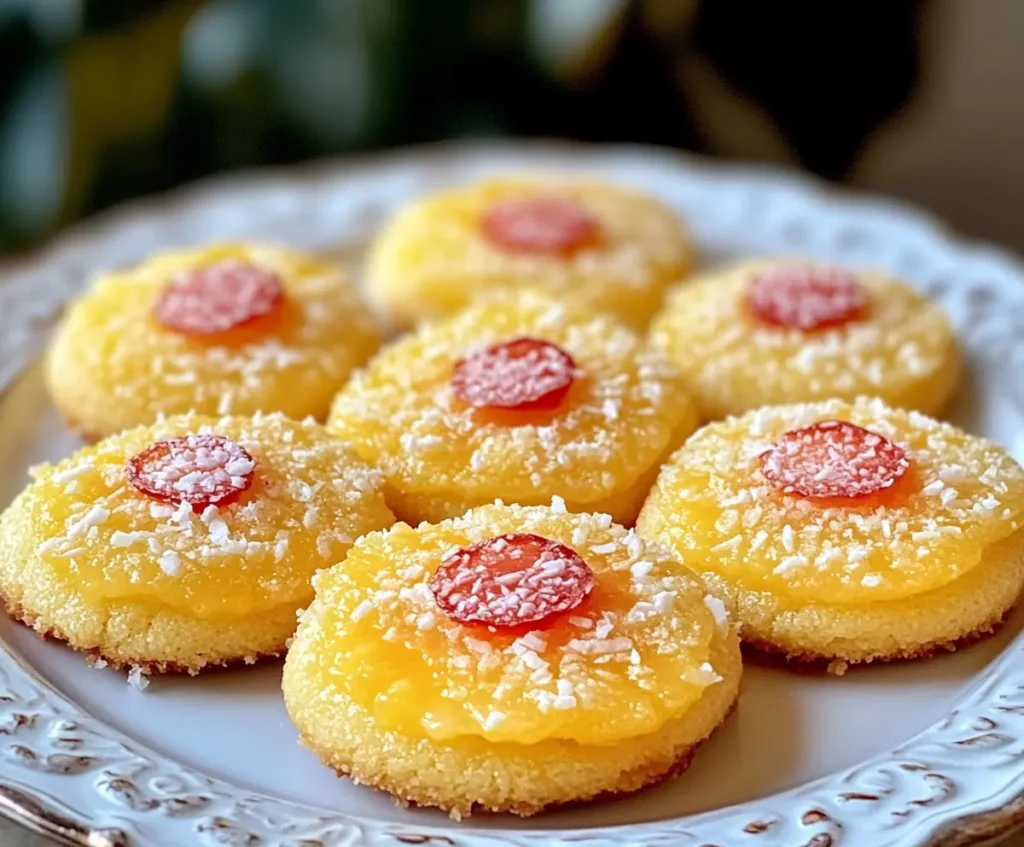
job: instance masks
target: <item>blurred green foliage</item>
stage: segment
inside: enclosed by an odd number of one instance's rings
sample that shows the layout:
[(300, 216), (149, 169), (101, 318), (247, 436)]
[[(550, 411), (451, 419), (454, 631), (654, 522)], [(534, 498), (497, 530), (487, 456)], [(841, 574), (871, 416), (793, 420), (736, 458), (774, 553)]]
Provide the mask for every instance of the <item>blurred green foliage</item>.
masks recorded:
[(539, 135), (664, 144), (716, 152), (715, 134), (694, 104), (694, 78), (685, 72), (693, 56), (760, 113), (808, 167), (832, 177), (842, 175), (869, 130), (905, 100), (914, 78), (914, 26), (923, 4), (914, 0), (836, 0), (832, 3), (759, 3), (746, 0), (158, 0), (0, 0), (0, 250), (26, 246), (80, 216), (127, 197), (148, 193), (213, 172), (365, 149), (471, 135)]

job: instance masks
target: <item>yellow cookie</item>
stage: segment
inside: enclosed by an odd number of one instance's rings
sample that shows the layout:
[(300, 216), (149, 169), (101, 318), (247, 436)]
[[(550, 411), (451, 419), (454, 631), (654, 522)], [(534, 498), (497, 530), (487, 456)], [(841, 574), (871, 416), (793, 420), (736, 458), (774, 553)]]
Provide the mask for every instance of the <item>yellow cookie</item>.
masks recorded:
[(320, 574), (314, 580), (318, 597), (304, 614), (286, 662), (283, 685), (286, 704), (305, 744), (338, 773), (390, 792), (400, 800), (441, 807), (457, 817), (478, 809), (530, 815), (548, 806), (634, 791), (685, 769), (695, 748), (721, 724), (737, 700), (741, 671), (738, 643), (719, 600), (707, 596), (703, 582), (659, 545), (646, 543), (602, 514), (569, 514), (557, 499), (550, 507), (485, 506), (439, 524), (403, 525), (358, 540), (345, 563)]
[(187, 670), (280, 654), (295, 628), (295, 613), (312, 599), (311, 575), (343, 559), (356, 536), (392, 524), (379, 477), (316, 424), (291, 422), (280, 415), (214, 418), (186, 415), (131, 430), (84, 449), (60, 463), (34, 469), (35, 480), (0, 517), (0, 590), (10, 613), (43, 634), (52, 635), (116, 665), (136, 665), (148, 671)]
[(961, 368), (955, 334), (942, 309), (905, 284), (873, 271), (854, 272), (790, 260), (764, 260), (708, 271), (675, 290), (651, 325), (652, 338), (679, 364), (705, 419), (712, 420), (767, 405), (869, 395), (881, 398), (892, 405), (934, 414), (944, 406), (956, 388)]
[(47, 382), (55, 403), (72, 425), (94, 438), (154, 421), (160, 413), (248, 414), (280, 411), (298, 420), (309, 415), (323, 420), (332, 397), (353, 368), (363, 364), (381, 342), (367, 309), (341, 270), (295, 251), (258, 244), (228, 244), (157, 256), (133, 269), (102, 276), (68, 308), (47, 360)]
[(612, 319), (577, 306), (565, 306), (531, 290), (502, 293), (478, 302), (447, 321), (430, 324), (384, 348), (335, 398), (327, 427), (348, 442), (369, 463), (385, 471), (392, 510), (406, 522), (438, 521), (500, 498), (525, 505), (547, 503), (555, 493), (563, 497), (573, 511), (605, 511), (624, 523), (632, 523), (663, 459), (697, 426), (696, 413), (669, 361)]
[(666, 544), (703, 576), (741, 623), (743, 640), (796, 659), (829, 659), (840, 672), (849, 663), (924, 656), (991, 631), (1015, 603), (1024, 583), (1024, 471), (1000, 447), (917, 413), (890, 409), (877, 399), (859, 399), (852, 403), (837, 400), (762, 409), (699, 429), (664, 468), (638, 519), (637, 532)]
[(660, 305), (664, 289), (685, 274), (693, 265), (693, 249), (676, 213), (655, 199), (624, 187), (598, 181), (510, 177), (472, 184), (419, 200), (402, 210), (377, 238), (368, 257), (367, 295), (398, 324), (407, 325), (452, 314), (480, 294), (498, 287), (541, 286), (560, 299), (609, 312), (637, 328), (643, 328)]

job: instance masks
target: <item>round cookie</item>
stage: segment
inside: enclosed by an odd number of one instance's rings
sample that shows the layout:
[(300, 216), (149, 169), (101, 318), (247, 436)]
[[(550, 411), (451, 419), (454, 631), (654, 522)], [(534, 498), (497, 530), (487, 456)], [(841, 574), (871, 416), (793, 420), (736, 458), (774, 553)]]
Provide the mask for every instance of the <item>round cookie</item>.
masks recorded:
[(628, 524), (635, 518), (662, 461), (697, 425), (696, 412), (668, 359), (611, 318), (580, 307), (560, 304), (532, 290), (497, 293), (472, 305), (447, 321), (430, 324), (386, 347), (336, 396), (329, 419), (328, 429), (344, 439), (369, 463), (383, 470), (388, 483), (389, 503), (399, 518), (411, 523), (441, 520), (500, 498), (528, 506), (545, 503), (558, 493), (574, 511), (603, 511)]
[(369, 253), (366, 281), (367, 295), (400, 326), (445, 316), (467, 305), (475, 296), (499, 287), (541, 286), (557, 298), (609, 312), (636, 328), (643, 328), (658, 308), (665, 288), (690, 270), (694, 260), (692, 247), (677, 214), (654, 198), (612, 183), (550, 178), (509, 177), (485, 180), (424, 198), (405, 207), (378, 236)]
[(343, 559), (356, 536), (391, 525), (393, 518), (384, 501), (380, 477), (317, 424), (292, 422), (281, 415), (213, 418), (185, 415), (123, 433), (83, 449), (61, 463), (34, 468), (34, 480), (0, 517), (0, 591), (12, 617), (117, 666), (135, 665), (147, 672), (188, 671), (281, 653), (295, 628), (296, 612), (312, 600), (311, 576)]
[(636, 525), (640, 535), (666, 544), (699, 572), (740, 622), (742, 639), (760, 648), (800, 660), (828, 659), (839, 673), (850, 663), (922, 657), (992, 631), (1015, 603), (1024, 583), (1024, 470), (998, 446), (918, 413), (891, 409), (878, 400), (861, 398), (852, 403), (837, 400), (766, 408), (704, 427), (694, 434), (663, 469)]
[(72, 426), (95, 438), (154, 421), (160, 413), (244, 414), (279, 411), (299, 420), (308, 415), (323, 420), (332, 397), (353, 368), (363, 364), (381, 343), (373, 319), (344, 274), (338, 268), (292, 250), (257, 244), (224, 244), (154, 257), (132, 269), (103, 275), (68, 308), (47, 358), (46, 380), (53, 399)]
[(850, 400), (862, 395), (880, 397), (891, 405), (937, 414), (955, 390), (962, 369), (955, 334), (943, 310), (906, 284), (874, 271), (851, 271), (792, 260), (763, 260), (707, 271), (672, 292), (650, 328), (653, 341), (665, 349), (681, 369), (706, 421), (768, 405), (839, 398)]
[(659, 545), (646, 543), (602, 514), (569, 514), (557, 498), (550, 507), (485, 506), (455, 519), (414, 528), (402, 523), (359, 540), (344, 564), (316, 576), (317, 599), (303, 615), (284, 667), (283, 686), (286, 704), (306, 746), (341, 775), (390, 792), (401, 801), (441, 807), (457, 817), (478, 809), (530, 815), (550, 806), (635, 791), (685, 770), (696, 747), (722, 723), (737, 701), (741, 671), (738, 641), (720, 602), (707, 595), (703, 582)]

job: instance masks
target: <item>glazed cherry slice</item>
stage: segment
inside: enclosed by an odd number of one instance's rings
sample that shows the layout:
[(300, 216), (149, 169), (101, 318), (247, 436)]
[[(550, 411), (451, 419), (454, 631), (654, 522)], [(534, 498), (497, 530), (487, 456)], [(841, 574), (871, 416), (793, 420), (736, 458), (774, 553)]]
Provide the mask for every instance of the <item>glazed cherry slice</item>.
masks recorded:
[(904, 450), (877, 433), (845, 421), (831, 420), (787, 432), (774, 446), (760, 456), (763, 475), (776, 488), (785, 493), (816, 499), (833, 498), (855, 499), (868, 497), (893, 486), (909, 469), (910, 462)]
[(757, 273), (750, 279), (746, 292), (746, 301), (750, 312), (761, 322), (776, 326), (807, 331), (843, 325), (860, 317), (866, 305), (865, 290), (853, 275), (843, 270), (796, 265), (792, 265)]
[(567, 198), (557, 197), (535, 197), (503, 201), (489, 208), (483, 215), (480, 222), (481, 232), (492, 245), (506, 251), (538, 254), (567, 256), (588, 245), (596, 243), (600, 237), (600, 224), (593, 215), (577, 203)]
[(506, 342), (472, 352), (455, 364), (451, 378), (451, 386), (454, 393), (469, 405), (480, 408), (523, 410), (540, 410), (557, 408), (570, 390), (576, 375), (575, 362), (569, 354), (557, 345), (543, 340), (529, 337), (520, 337)]
[(593, 589), (594, 573), (574, 550), (559, 543), (533, 534), (509, 534), (488, 539), (461, 549), (444, 559), (430, 581), (430, 588), (441, 610), (451, 619), (459, 622), (485, 624), (496, 629), (538, 624), (577, 607)]
[(211, 435), (188, 435), (154, 443), (128, 461), (126, 471), (130, 484), (145, 495), (157, 500), (174, 504), (188, 502), (197, 512), (209, 505), (231, 500), (249, 488), (253, 482), (255, 462), (251, 455), (237, 443), (223, 436)]
[(232, 260), (226, 260), (189, 271), (175, 278), (160, 293), (153, 306), (153, 315), (164, 327), (183, 334), (202, 335), (225, 332), (270, 313), (282, 299), (283, 291), (281, 281), (275, 273), (260, 267)]

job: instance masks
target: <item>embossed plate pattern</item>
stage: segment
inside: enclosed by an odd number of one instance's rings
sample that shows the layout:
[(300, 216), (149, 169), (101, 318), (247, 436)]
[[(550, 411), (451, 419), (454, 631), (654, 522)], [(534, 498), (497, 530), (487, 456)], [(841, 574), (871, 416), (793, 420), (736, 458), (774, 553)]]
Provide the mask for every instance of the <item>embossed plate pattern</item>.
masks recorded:
[[(185, 680), (157, 680), (145, 694), (132, 691), (110, 671), (91, 670), (60, 646), (43, 644), (9, 621), (0, 628), (0, 812), (80, 845), (246, 845), (252, 847), (439, 844), (454, 847), (677, 845), (958, 845), (978, 842), (1024, 821), (1024, 651), (1018, 614), (997, 639), (925, 665), (873, 668), (836, 680), (792, 676), (779, 669), (751, 668), (739, 714), (702, 753), (690, 775), (632, 800), (519, 822), (487, 816), (457, 825), (432, 812), (393, 810), (379, 795), (329, 777), (295, 742), (274, 692), (279, 671), (274, 666)], [(687, 217), (706, 259), (741, 253), (804, 253), (856, 266), (870, 264), (904, 275), (947, 306), (963, 335), (972, 375), (953, 417), (1024, 456), (1024, 342), (1024, 268), (996, 249), (960, 243), (917, 213), (884, 201), (834, 194), (799, 178), (768, 170), (725, 167), (650, 149), (541, 145), (436, 147), (377, 159), (229, 178), (114, 211), (74, 231), (37, 256), (0, 268), (0, 497), (5, 504), (23, 483), (28, 462), (59, 456), (74, 446), (43, 397), (35, 362), (62, 304), (100, 268), (128, 265), (154, 249), (233, 237), (267, 238), (330, 251), (352, 260), (382, 219), (406, 199), (439, 186), (499, 169), (587, 170), (638, 185), (663, 197)]]

